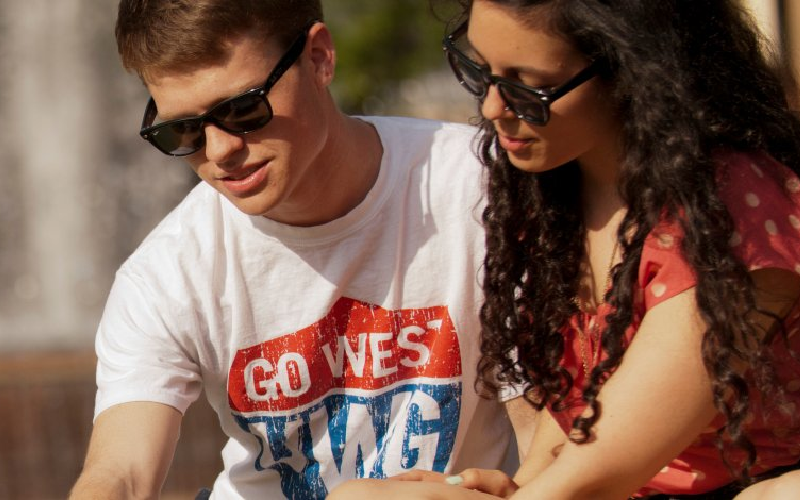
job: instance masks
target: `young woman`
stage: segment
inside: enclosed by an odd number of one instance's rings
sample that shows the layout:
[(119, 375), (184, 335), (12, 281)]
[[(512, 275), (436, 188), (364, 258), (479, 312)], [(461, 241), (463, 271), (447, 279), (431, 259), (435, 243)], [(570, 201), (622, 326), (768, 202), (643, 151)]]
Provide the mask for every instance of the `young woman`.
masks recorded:
[[(508, 383), (524, 385), (526, 399), (542, 412), (525, 462), (512, 482), (498, 472), (470, 470), (450, 480), (468, 488), (422, 483), (357, 483), (344, 486), (341, 498), (378, 488), (383, 496), (449, 498), (486, 496), (471, 490), (524, 499), (682, 498), (800, 498), (800, 472), (795, 472), (800, 456), (800, 237), (800, 122), (788, 106), (784, 83), (764, 56), (761, 42), (748, 17), (735, 0), (465, 0), (465, 20), (445, 41), (445, 51), (460, 83), (480, 100), (483, 131), (480, 154), (490, 173), (485, 224), (488, 234), (484, 283), (482, 383), (491, 390)], [(417, 474), (405, 479), (443, 480), (437, 475)]]

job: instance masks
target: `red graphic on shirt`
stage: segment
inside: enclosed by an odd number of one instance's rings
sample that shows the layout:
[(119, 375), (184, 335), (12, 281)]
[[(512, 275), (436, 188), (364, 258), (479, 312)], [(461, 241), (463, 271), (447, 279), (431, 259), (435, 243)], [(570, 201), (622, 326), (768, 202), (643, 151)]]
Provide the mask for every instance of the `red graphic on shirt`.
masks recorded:
[(379, 390), (400, 382), (421, 378), (444, 379), (459, 377), (462, 373), (457, 333), (445, 306), (393, 311), (349, 298), (340, 298), (325, 317), (306, 328), (239, 351), (234, 358), (229, 372), (228, 391), (231, 410), (244, 413), (262, 411), (270, 412), (290, 410), (312, 402), (337, 389)]

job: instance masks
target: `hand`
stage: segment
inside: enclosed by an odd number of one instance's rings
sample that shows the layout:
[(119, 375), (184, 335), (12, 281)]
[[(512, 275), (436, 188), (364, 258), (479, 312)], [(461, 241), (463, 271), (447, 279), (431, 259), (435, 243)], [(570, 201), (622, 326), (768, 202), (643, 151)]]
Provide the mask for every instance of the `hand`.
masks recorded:
[(501, 471), (471, 468), (463, 471), (457, 475), (446, 475), (438, 472), (415, 470), (390, 478), (399, 481), (425, 481), (451, 484), (464, 488), (471, 489), (502, 498), (509, 498), (519, 487), (510, 477)]
[(393, 477), (388, 478), (389, 480), (406, 481), (422, 481), (444, 483), (449, 476), (442, 473), (425, 470), (411, 470), (411, 471), (403, 473)]

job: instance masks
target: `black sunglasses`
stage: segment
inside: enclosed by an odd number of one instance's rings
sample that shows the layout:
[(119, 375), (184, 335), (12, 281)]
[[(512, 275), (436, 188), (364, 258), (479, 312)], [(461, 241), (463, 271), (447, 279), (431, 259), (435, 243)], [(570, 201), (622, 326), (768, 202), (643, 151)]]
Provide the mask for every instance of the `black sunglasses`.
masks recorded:
[(495, 85), (505, 104), (518, 118), (539, 126), (545, 125), (550, 117), (550, 105), (557, 100), (596, 75), (599, 64), (595, 61), (559, 87), (545, 88), (530, 87), (519, 82), (491, 74), (489, 70), (472, 60), (456, 47), (456, 40), (466, 33), (469, 24), (465, 22), (443, 39), (443, 47), (452, 70), (461, 85), (481, 102), (485, 99), (491, 85)]
[(155, 101), (151, 97), (146, 107), (140, 131), (140, 135), (163, 153), (174, 156), (185, 156), (196, 152), (205, 146), (204, 123), (211, 123), (228, 133), (245, 134), (263, 128), (273, 117), (273, 111), (266, 95), (281, 77), (297, 60), (304, 49), (309, 31), (316, 20), (305, 27), (286, 52), (280, 59), (262, 87), (251, 89), (221, 102), (202, 115), (172, 120), (153, 125), (158, 113)]

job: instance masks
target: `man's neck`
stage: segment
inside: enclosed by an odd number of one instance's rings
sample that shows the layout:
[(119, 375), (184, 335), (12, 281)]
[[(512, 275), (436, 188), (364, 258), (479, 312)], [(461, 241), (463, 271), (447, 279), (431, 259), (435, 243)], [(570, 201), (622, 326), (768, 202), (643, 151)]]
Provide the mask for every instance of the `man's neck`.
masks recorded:
[(329, 130), (331, 131), (326, 147), (311, 167), (316, 173), (313, 179), (313, 186), (305, 187), (311, 189), (311, 195), (304, 198), (302, 206), (288, 206), (283, 203), (278, 211), (266, 214), (268, 218), (295, 226), (311, 226), (320, 225), (344, 216), (362, 202), (377, 180), (383, 155), (383, 148), (380, 137), (372, 124), (343, 114), (338, 113)]

